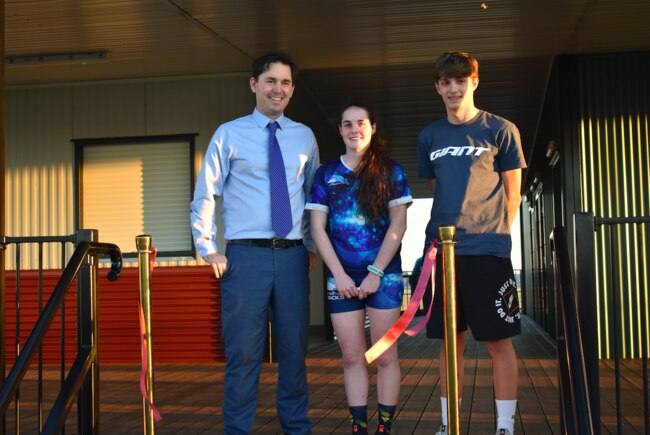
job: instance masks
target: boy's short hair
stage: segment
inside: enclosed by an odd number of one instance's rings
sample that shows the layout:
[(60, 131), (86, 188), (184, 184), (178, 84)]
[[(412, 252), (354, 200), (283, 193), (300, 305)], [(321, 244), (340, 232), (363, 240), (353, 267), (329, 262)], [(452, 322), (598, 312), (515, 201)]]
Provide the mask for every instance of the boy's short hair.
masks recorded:
[(456, 52), (445, 52), (436, 60), (434, 68), (434, 81), (437, 82), (442, 78), (461, 78), (468, 77), (475, 78), (479, 77), (479, 68), (478, 61), (466, 52)]
[(252, 62), (251, 72), (251, 76), (257, 81), (260, 75), (269, 69), (272, 63), (280, 63), (289, 66), (291, 70), (292, 80), (295, 82), (298, 72), (298, 68), (290, 56), (286, 53), (278, 51), (276, 52), (267, 52)]

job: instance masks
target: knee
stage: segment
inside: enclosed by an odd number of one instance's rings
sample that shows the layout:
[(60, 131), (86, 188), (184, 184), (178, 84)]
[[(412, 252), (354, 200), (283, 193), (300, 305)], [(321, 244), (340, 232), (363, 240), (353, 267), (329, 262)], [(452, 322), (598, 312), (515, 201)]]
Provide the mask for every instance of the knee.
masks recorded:
[(377, 359), (376, 363), (379, 370), (395, 366), (399, 366), (398, 356), (396, 352), (389, 350), (383, 354)]
[(344, 352), (343, 355), (343, 362), (344, 368), (349, 368), (356, 367), (360, 365), (365, 365), (365, 360), (363, 352)]
[(488, 350), (490, 354), (493, 358), (499, 356), (508, 355), (515, 352), (511, 341), (508, 337), (508, 339), (490, 341), (486, 342)]

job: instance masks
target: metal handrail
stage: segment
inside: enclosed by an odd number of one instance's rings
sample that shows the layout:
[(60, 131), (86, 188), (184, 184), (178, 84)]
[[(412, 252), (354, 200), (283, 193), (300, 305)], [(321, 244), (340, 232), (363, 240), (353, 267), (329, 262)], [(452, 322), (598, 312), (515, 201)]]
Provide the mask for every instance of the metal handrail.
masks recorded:
[[(69, 289), (88, 255), (110, 255), (111, 265), (108, 275), (109, 280), (114, 281), (119, 277), (122, 267), (122, 257), (119, 248), (113, 244), (83, 241), (78, 244), (55, 288), (11, 370), (0, 389), (0, 411), (3, 416), (14, 394), (22, 381), (58, 310), (61, 306)], [(54, 433), (51, 421), (63, 421), (73, 402), (72, 398), (76, 395), (81, 386), (83, 378), (88, 371), (88, 360), (93, 361), (96, 350), (93, 345), (92, 349), (81, 349), (82, 353), (76, 359), (49, 417), (42, 433)], [(81, 369), (77, 369), (79, 364), (83, 365)], [(62, 420), (60, 414), (64, 415)], [(45, 428), (50, 428), (46, 432)]]
[[(585, 330), (594, 330), (598, 329), (596, 294), (596, 248), (594, 234), (606, 227), (610, 229), (609, 236), (609, 248), (611, 252), (615, 251), (616, 228), (621, 225), (634, 224), (650, 224), (650, 216), (610, 217), (595, 216), (590, 212), (581, 212), (574, 215), (576, 258), (576, 281), (579, 294), (580, 306), (584, 308), (585, 316), (581, 319)], [(611, 274), (612, 322), (614, 329), (612, 336), (614, 355), (616, 419), (617, 433), (623, 433), (623, 418), (621, 392), (621, 370), (620, 366), (621, 350), (618, 342), (619, 338), (620, 312), (616, 306), (619, 302), (619, 297), (616, 293), (616, 276), (619, 271), (612, 266)], [(592, 334), (582, 338), (586, 342), (585, 353), (587, 360), (587, 373), (591, 396), (592, 416), (595, 425), (599, 420), (599, 370), (598, 363), (600, 355), (598, 349), (597, 334)], [(648, 363), (648, 350), (646, 341), (648, 317), (647, 311), (642, 309), (640, 313), (641, 317), (639, 321), (640, 325), (643, 389), (643, 418), (645, 431), (647, 434), (650, 427), (650, 413)], [(644, 288), (639, 293), (639, 306), (646, 307), (646, 294)]]
[(604, 217), (596, 216), (593, 218), (597, 229), (600, 225), (609, 224), (629, 224), (650, 223), (650, 216), (626, 217), (610, 217), (608, 218)]
[(570, 262), (566, 231), (563, 227), (555, 227), (552, 233), (552, 247), (556, 302), (559, 312), (557, 339), (559, 379), (560, 383), (561, 406), (564, 428), (569, 433), (574, 433), (583, 435), (594, 434), (589, 396), (589, 387), (587, 380), (578, 311), (576, 306), (574, 284)]

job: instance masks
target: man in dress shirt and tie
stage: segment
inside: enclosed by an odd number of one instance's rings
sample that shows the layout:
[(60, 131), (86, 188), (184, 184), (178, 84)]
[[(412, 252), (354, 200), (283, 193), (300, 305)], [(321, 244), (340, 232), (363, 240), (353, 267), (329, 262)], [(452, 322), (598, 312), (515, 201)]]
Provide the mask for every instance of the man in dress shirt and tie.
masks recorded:
[[(223, 415), (224, 433), (229, 434), (248, 434), (254, 421), (258, 395), (258, 384), (270, 310), (279, 369), (276, 397), (278, 415), (284, 434), (311, 434), (311, 424), (307, 416), (308, 404), (305, 357), (307, 349), (309, 326), (309, 270), (316, 259), (304, 207), (314, 173), (320, 164), (316, 139), (309, 128), (282, 115), (294, 91), (297, 68), (288, 55), (278, 52), (265, 54), (253, 62), (250, 87), (256, 98), (256, 106), (252, 114), (223, 124), (216, 130), (207, 149), (202, 168), (198, 176), (191, 208), (191, 225), (196, 248), (203, 259), (211, 265), (217, 278), (221, 280), (222, 302), (222, 340), (225, 346), (226, 364), (224, 382)], [(224, 253), (218, 252), (215, 237), (217, 229), (214, 218), (215, 200), (222, 196), (221, 215), (224, 237), (228, 242)]]

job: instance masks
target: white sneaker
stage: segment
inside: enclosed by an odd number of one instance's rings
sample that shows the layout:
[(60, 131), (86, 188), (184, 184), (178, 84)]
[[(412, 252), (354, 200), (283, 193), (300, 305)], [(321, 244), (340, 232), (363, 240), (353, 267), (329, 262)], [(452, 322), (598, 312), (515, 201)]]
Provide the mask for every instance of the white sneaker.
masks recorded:
[(512, 433), (510, 430), (503, 428), (499, 429), (497, 429), (496, 433), (495, 431), (495, 435), (512, 435)]
[(447, 435), (447, 427), (444, 425), (440, 425), (439, 430), (435, 435)]

